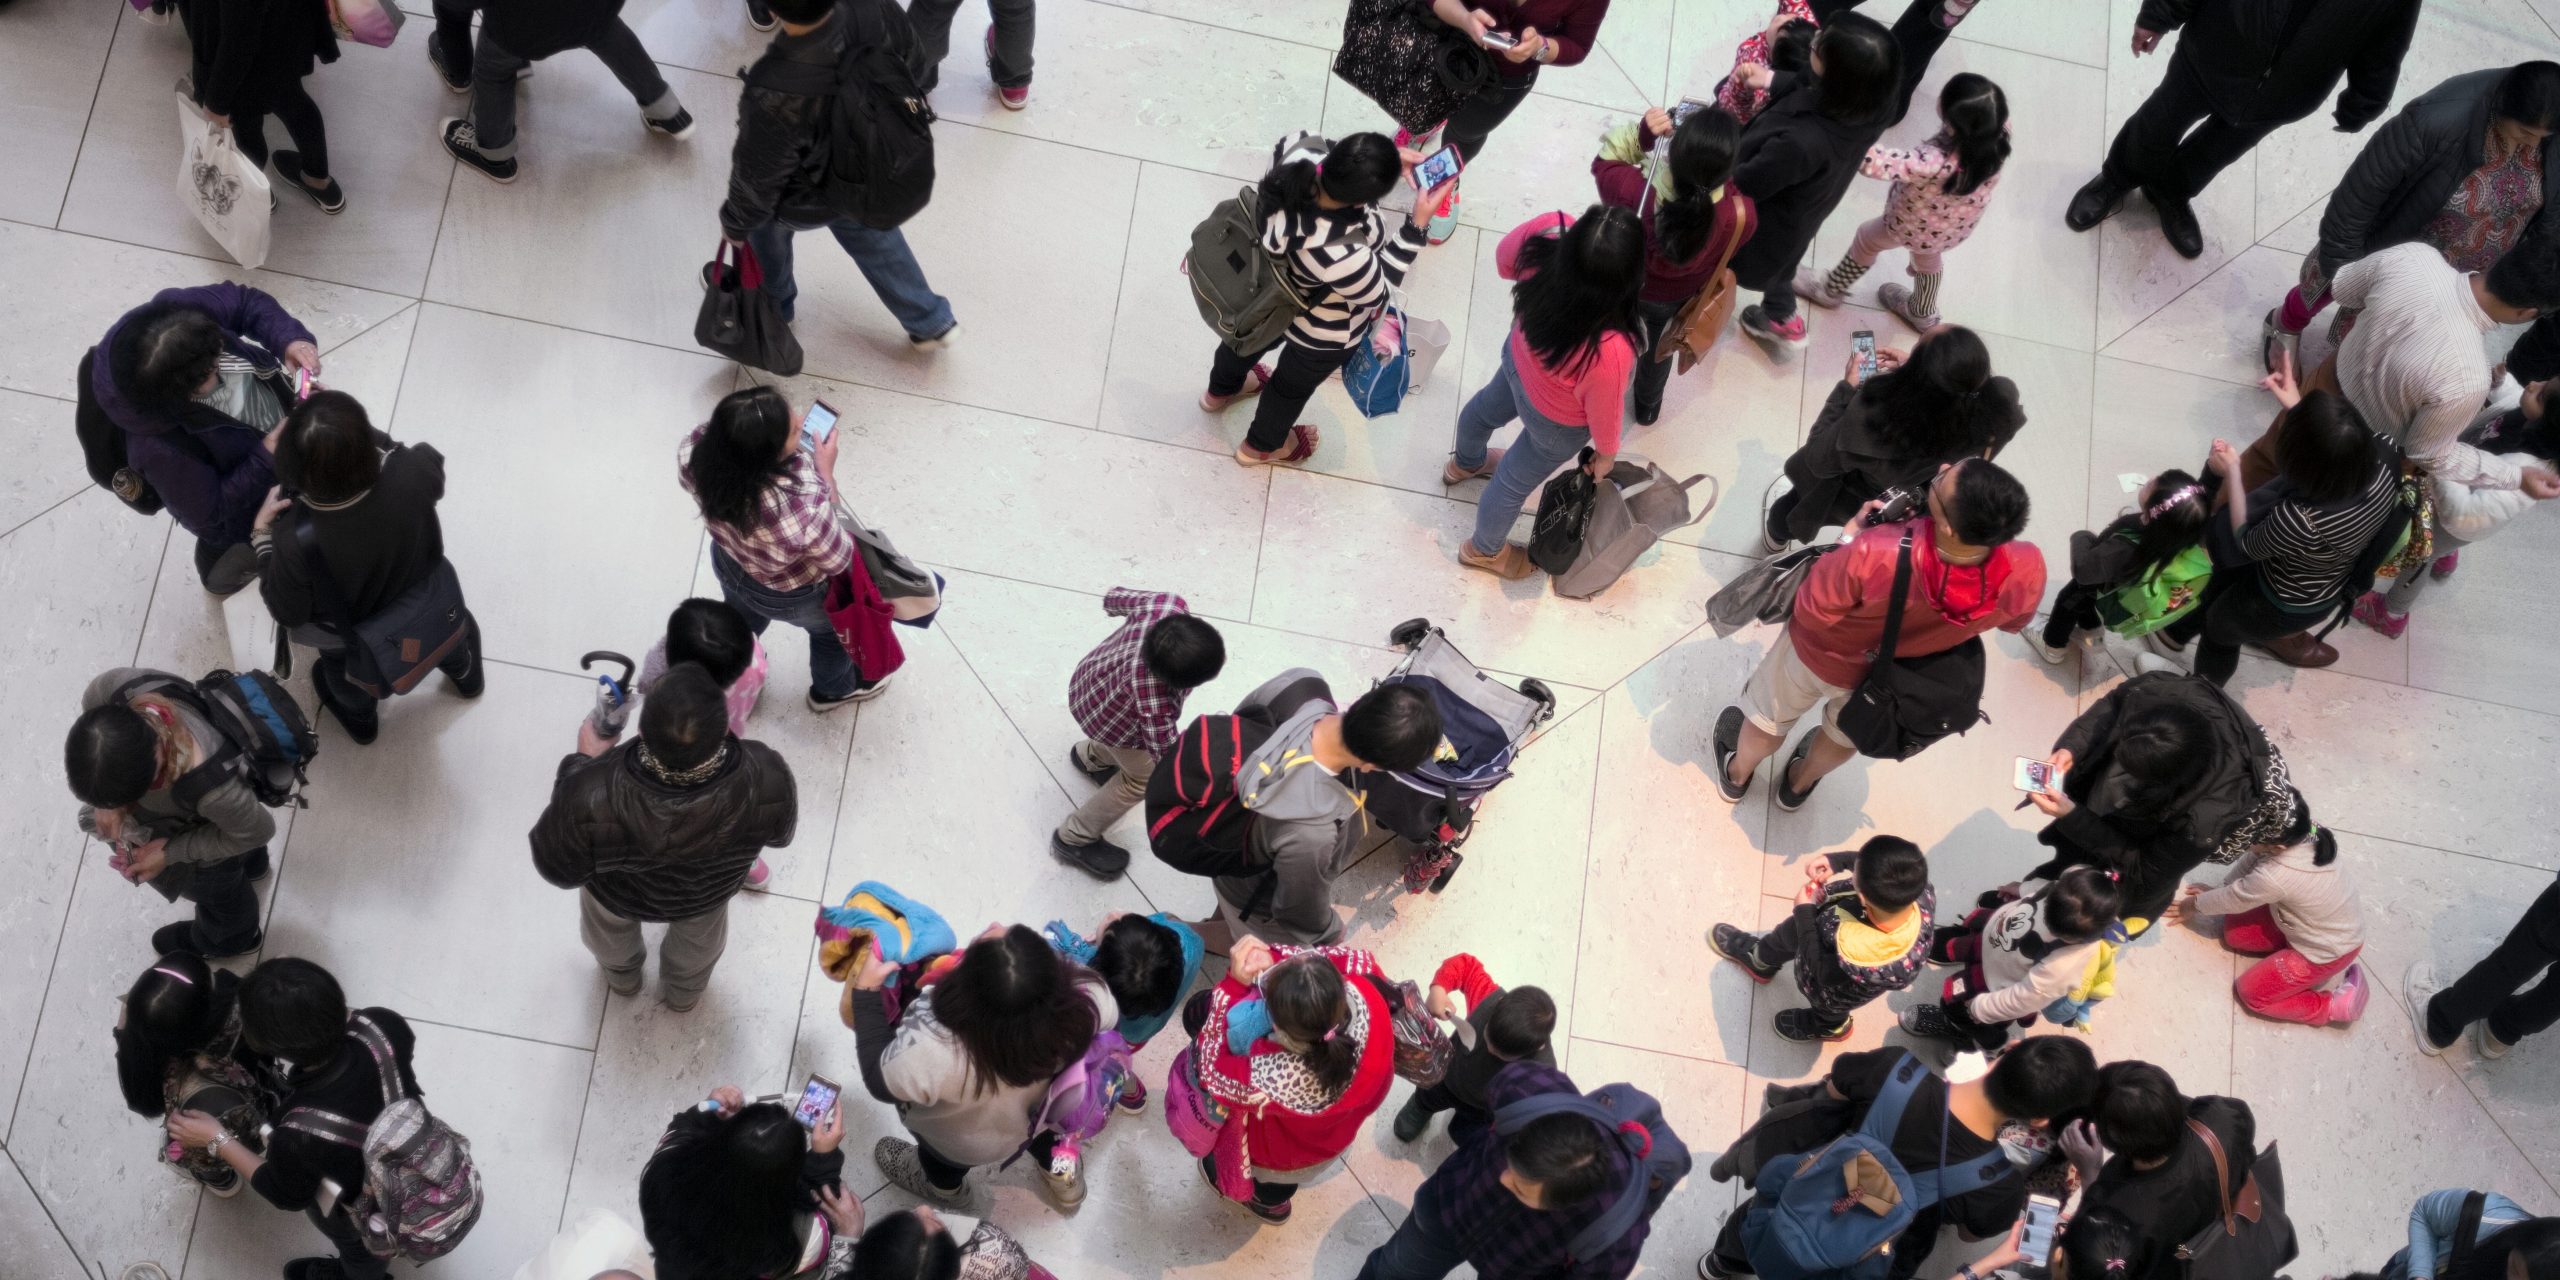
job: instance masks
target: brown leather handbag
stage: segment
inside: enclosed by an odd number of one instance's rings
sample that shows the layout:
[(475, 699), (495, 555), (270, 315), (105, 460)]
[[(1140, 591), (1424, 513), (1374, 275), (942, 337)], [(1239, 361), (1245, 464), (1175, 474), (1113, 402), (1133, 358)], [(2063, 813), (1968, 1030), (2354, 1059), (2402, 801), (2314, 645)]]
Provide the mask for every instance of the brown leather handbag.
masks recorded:
[(2191, 1118), (2187, 1126), (2201, 1139), (2212, 1158), (2217, 1178), (2219, 1216), (2177, 1249), (2176, 1256), (2184, 1280), (2273, 1280), (2298, 1253), (2295, 1232), (2285, 1211), (2282, 1173), (2276, 1144), (2270, 1144), (2254, 1159), (2251, 1171), (2235, 1194), (2230, 1182), (2228, 1156), (2209, 1127)]
[[(1708, 285), (1690, 298), (1672, 318), (1651, 355), (1657, 361), (1677, 359), (1675, 372), (1685, 374), (1716, 344), (1729, 323), (1738, 302), (1739, 283), (1729, 264), (1756, 225), (1756, 211), (1745, 206), (1738, 231), (1726, 245)], [(1727, 199), (1746, 199), (1734, 192)]]

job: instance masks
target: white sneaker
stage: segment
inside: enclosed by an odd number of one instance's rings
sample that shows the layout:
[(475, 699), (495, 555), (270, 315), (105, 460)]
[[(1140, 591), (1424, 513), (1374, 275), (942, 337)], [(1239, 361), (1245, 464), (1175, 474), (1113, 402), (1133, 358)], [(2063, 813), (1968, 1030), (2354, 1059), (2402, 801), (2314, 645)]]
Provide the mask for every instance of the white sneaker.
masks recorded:
[(2430, 1056), (2440, 1056), (2446, 1046), (2438, 1046), (2430, 1040), (2428, 1032), (2428, 1008), (2432, 999), (2441, 989), (2433, 973), (2431, 963), (2424, 959), (2411, 964), (2405, 972), (2402, 993), (2412, 1018), (2415, 1038), (2421, 1051)]
[(2077, 639), (2058, 647), (2047, 644), (2042, 627), (2031, 625), (2022, 635), (2030, 649), (2049, 665), (2061, 665), (2066, 661), (2073, 649), (2081, 647)]
[(2475, 1050), (2481, 1058), (2492, 1060), (2503, 1058), (2513, 1049), (2513, 1045), (2497, 1038), (2490, 1030), (2484, 1018), (2476, 1027)]
[(2151, 652), (2140, 652), (2135, 655), (2135, 671), (2128, 674), (2149, 674), (2154, 673), (2185, 674), (2187, 669), (2168, 659)]

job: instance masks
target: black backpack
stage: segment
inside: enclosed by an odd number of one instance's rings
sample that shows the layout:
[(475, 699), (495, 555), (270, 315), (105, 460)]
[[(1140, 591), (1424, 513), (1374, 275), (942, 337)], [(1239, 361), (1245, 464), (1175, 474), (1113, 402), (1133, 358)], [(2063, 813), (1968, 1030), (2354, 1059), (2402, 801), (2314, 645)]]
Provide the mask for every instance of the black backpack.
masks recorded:
[(881, 231), (896, 228), (922, 210), (930, 200), (936, 172), (930, 126), (936, 119), (903, 51), (916, 43), (903, 11), (883, 0), (858, 0), (837, 6), (841, 20), (852, 24), (841, 61), (833, 69), (766, 56), (746, 76), (750, 87), (832, 100), (827, 117), (820, 196), (831, 209)]
[(173, 797), (190, 807), (210, 789), (235, 776), (248, 784), (262, 804), (272, 807), (308, 808), (300, 793), (319, 745), (309, 720), (288, 690), (264, 670), (239, 673), (217, 669), (192, 684), (179, 678), (155, 672), (126, 681), (111, 697), (122, 704), (138, 693), (158, 694), (186, 707), (213, 725), (223, 745), (206, 760), (170, 785)]
[[(74, 423), (87, 471), (95, 482), (141, 515), (155, 515), (163, 509), (162, 499), (144, 477), (128, 465), (126, 433), (96, 403), (91, 381), (98, 352), (94, 347), (82, 355), (77, 367)], [(182, 431), (178, 435), (193, 443)]]

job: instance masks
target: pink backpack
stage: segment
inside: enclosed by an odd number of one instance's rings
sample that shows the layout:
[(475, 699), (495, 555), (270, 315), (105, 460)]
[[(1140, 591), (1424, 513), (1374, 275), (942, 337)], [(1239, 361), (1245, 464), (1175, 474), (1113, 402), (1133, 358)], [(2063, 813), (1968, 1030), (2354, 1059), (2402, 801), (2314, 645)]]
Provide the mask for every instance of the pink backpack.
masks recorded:
[(1082, 1057), (1053, 1078), (1023, 1146), (1005, 1161), (1008, 1165), (1028, 1148), (1030, 1140), (1045, 1133), (1057, 1135), (1062, 1141), (1079, 1143), (1101, 1133), (1115, 1110), (1115, 1100), (1134, 1070), (1131, 1051), (1125, 1039), (1115, 1030), (1104, 1030), (1095, 1037)]

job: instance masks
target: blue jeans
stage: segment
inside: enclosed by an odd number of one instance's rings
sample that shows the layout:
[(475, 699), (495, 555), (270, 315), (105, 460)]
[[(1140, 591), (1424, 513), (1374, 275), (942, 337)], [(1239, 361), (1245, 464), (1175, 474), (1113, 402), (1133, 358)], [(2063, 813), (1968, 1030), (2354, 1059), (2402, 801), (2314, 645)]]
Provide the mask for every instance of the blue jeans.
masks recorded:
[(1500, 553), (1527, 499), (1558, 469), (1592, 442), (1588, 428), (1559, 425), (1538, 412), (1522, 387), (1507, 337), (1498, 374), (1463, 407), (1456, 429), (1455, 455), (1461, 469), (1483, 465), (1492, 433), (1516, 419), (1523, 425), (1481, 496), (1471, 545), (1480, 556)]
[(1426, 1226), (1419, 1214), (1409, 1214), (1389, 1240), (1369, 1254), (1356, 1280), (1441, 1280), (1465, 1260), (1460, 1242)]
[(751, 580), (740, 566), (715, 544), (712, 550), (713, 566), (725, 600), (744, 614), (751, 629), (760, 636), (773, 621), (803, 628), (809, 635), (812, 695), (822, 701), (844, 698), (863, 687), (852, 657), (837, 637), (824, 608), (824, 584), (778, 593)]
[[(931, 289), (900, 229), (878, 230), (846, 217), (825, 227), (857, 264), (881, 301), (898, 320), (911, 340), (925, 340), (941, 336), (956, 323), (948, 300)], [(796, 230), (777, 221), (751, 232), (748, 240), (766, 279), (766, 291), (787, 323), (794, 317), (797, 288), (793, 270), (793, 239)]]

